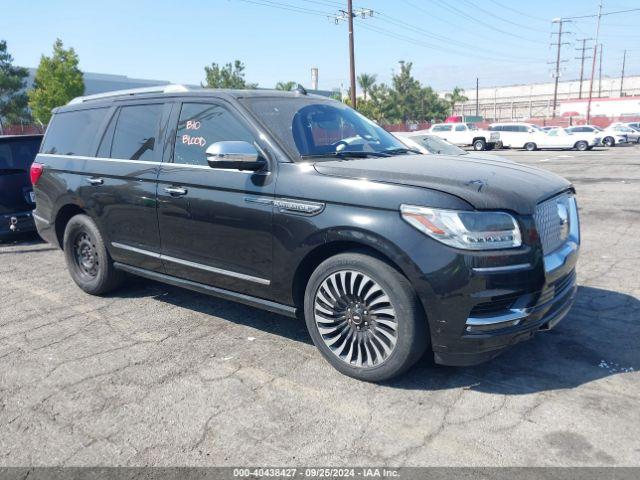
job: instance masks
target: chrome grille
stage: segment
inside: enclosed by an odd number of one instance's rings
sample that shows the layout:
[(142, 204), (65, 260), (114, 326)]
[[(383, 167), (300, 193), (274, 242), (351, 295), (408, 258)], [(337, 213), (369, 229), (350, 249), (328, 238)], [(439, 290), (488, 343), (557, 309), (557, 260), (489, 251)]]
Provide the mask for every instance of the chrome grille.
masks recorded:
[[(542, 245), (543, 253), (547, 254), (552, 252), (559, 248), (567, 239), (569, 234), (569, 227), (571, 203), (569, 194), (564, 193), (543, 202), (537, 205), (534, 215), (534, 219)], [(563, 208), (566, 215), (562, 218), (561, 213)]]

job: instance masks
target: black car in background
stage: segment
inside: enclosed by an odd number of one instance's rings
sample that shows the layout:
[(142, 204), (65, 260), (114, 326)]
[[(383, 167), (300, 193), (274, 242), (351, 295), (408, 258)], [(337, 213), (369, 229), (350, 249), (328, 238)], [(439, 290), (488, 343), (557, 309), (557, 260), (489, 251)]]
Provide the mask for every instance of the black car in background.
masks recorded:
[(0, 136), (0, 241), (18, 232), (27, 232), (36, 231), (31, 211), (35, 208), (35, 201), (32, 187), (29, 176), (30, 168), (39, 150), (43, 135), (39, 134), (32, 135), (8, 136)]
[(314, 343), (333, 366), (347, 375), (370, 381), (385, 380), (404, 371), (429, 350), (437, 363), (464, 366), (489, 360), (508, 347), (558, 323), (568, 311), (576, 294), (576, 267), (580, 237), (577, 205), (572, 184), (550, 172), (510, 162), (468, 156), (422, 155), (400, 143), (395, 137), (341, 102), (304, 93), (258, 90), (194, 90), (175, 85), (79, 98), (54, 111), (41, 151), (31, 169), (37, 204), (34, 216), (40, 236), (63, 249), (71, 277), (86, 293), (101, 295), (119, 286), (126, 272), (304, 319)]

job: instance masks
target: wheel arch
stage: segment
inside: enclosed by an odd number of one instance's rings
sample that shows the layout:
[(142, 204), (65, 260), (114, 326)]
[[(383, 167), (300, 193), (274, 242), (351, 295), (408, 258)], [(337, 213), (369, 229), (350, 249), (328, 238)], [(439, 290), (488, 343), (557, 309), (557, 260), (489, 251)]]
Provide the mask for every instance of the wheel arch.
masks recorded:
[(411, 281), (410, 271), (412, 262), (408, 258), (404, 258), (402, 252), (390, 242), (374, 233), (358, 231), (339, 230), (325, 233), (326, 240), (306, 253), (298, 264), (292, 277), (291, 290), (294, 305), (298, 307), (303, 306), (306, 287), (309, 279), (314, 270), (326, 259), (341, 253), (352, 252), (365, 253), (386, 263), (406, 277)]
[(55, 217), (54, 223), (55, 233), (55, 237), (58, 243), (59, 248), (63, 249), (63, 241), (65, 229), (70, 219), (79, 214), (86, 214), (85, 210), (76, 204), (70, 203), (62, 206), (58, 211)]

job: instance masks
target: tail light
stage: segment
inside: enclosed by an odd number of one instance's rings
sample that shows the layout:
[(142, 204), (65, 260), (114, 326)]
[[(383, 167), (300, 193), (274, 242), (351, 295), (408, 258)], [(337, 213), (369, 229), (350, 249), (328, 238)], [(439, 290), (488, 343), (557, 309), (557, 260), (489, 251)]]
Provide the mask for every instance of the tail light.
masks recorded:
[(36, 185), (42, 174), (43, 173), (44, 165), (39, 163), (34, 162), (31, 166), (30, 169), (30, 178), (32, 185)]

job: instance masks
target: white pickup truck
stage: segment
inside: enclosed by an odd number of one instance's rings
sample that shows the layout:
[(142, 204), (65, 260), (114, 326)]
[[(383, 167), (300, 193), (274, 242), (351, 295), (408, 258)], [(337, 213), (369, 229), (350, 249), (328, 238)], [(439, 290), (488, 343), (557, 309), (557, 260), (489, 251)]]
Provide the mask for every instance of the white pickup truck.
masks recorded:
[(443, 123), (432, 125), (428, 132), (433, 135), (437, 136), (457, 146), (472, 146), (475, 151), (489, 150), (496, 148), (502, 148), (499, 132), (478, 129), (474, 124), (466, 123)]

